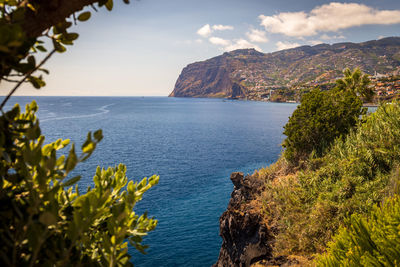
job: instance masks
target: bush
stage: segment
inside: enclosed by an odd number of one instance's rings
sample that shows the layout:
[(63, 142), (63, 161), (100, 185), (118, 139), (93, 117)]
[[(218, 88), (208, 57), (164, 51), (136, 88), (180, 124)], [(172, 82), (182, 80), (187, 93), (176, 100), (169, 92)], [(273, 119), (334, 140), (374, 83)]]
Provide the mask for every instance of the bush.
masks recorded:
[(358, 95), (366, 102), (371, 102), (375, 94), (372, 87), (370, 87), (371, 81), (367, 74), (363, 74), (359, 68), (356, 68), (352, 73), (350, 69), (346, 68), (343, 72), (344, 76), (343, 78), (336, 81), (336, 85), (338, 89), (344, 91), (349, 90), (356, 93)]
[(284, 127), (284, 133), (287, 137), (281, 145), (285, 148), (284, 157), (293, 164), (297, 164), (301, 160), (305, 160), (314, 151), (317, 156), (321, 156), (336, 138), (347, 135), (352, 127), (356, 125), (359, 120), (360, 115), (363, 113), (362, 102), (353, 91), (342, 91), (336, 88), (330, 91), (322, 91), (315, 89), (303, 96), (301, 103), (293, 113), (288, 122)]
[(319, 256), (316, 261), (318, 266), (400, 266), (400, 198), (397, 194), (396, 196), (389, 198), (383, 203), (381, 207), (375, 206), (368, 216), (357, 215), (353, 214), (347, 222), (347, 226), (342, 228), (329, 245), (327, 253)]
[(77, 155), (73, 143), (67, 156), (57, 156), (57, 151), (64, 148), (69, 144), (69, 140), (61, 140), (45, 145), (35, 113), (37, 109), (36, 102), (26, 106), (26, 113), (21, 113), (18, 105), (0, 117), (0, 239), (2, 243), (0, 251), (0, 266), (116, 266), (131, 265), (127, 247), (128, 242), (142, 252), (146, 247), (142, 245), (142, 237), (155, 228), (157, 220), (147, 218), (146, 214), (139, 216), (133, 211), (135, 204), (141, 200), (143, 193), (157, 183), (159, 178), (153, 176), (138, 183), (128, 182), (126, 175), (126, 167), (122, 164), (114, 168), (102, 169), (98, 166), (94, 179), (94, 188), (88, 188), (85, 194), (81, 194), (77, 185), (72, 188), (79, 180), (80, 176), (68, 178), (76, 165), (89, 157), (102, 137), (101, 131), (89, 133), (86, 141), (82, 146), (82, 155)]
[[(270, 215), (269, 219), (277, 231), (275, 246), (277, 255), (303, 254), (310, 255), (323, 252), (331, 238), (349, 215), (354, 214), (367, 214), (376, 204), (381, 202), (388, 194), (398, 191), (400, 158), (400, 105), (396, 103), (379, 106), (377, 111), (367, 116), (365, 121), (347, 135), (345, 139), (336, 139), (330, 148), (322, 158), (313, 159), (308, 162), (306, 168), (294, 174), (266, 180), (267, 191), (263, 193), (266, 213)], [(265, 171), (259, 173), (269, 173)]]

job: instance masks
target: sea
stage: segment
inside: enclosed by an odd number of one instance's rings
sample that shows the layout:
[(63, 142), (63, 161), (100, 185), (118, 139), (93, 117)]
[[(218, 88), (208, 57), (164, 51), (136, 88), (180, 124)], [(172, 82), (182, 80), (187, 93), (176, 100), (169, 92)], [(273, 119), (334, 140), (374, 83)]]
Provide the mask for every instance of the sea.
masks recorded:
[(233, 187), (229, 178), (231, 173), (238, 171), (249, 174), (276, 161), (281, 152), (281, 148), (283, 127), (296, 107), (296, 104), (274, 103), (217, 99), (152, 97), (12, 97), (5, 110), (17, 102), (23, 106), (35, 99), (39, 106), (38, 117), (47, 144), (60, 138), (69, 139), (80, 146), (86, 138), (88, 131), (103, 130), (104, 138), (89, 159), (77, 167), (75, 173), (81, 174), (82, 178), (79, 184), (81, 189), (93, 184), (92, 179), (97, 166), (108, 167), (124, 163), (127, 167), (127, 173), (130, 180), (137, 181), (155, 174), (160, 176), (159, 184), (146, 192), (142, 201), (135, 207), (135, 211), (140, 214), (147, 210), (149, 216), (154, 217), (158, 220), (158, 225), (144, 240), (144, 244), (150, 245), (145, 256), (132, 248), (128, 248), (135, 266), (144, 267), (167, 266), (210, 266), (217, 261), (222, 240), (219, 234), (219, 218), (227, 207)]

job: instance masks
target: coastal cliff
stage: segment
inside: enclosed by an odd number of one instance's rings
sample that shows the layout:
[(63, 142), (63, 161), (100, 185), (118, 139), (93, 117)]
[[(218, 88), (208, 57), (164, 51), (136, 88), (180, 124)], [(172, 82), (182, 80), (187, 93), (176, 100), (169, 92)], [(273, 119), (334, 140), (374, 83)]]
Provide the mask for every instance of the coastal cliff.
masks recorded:
[(208, 97), (254, 99), (259, 100), (268, 98), (273, 90), (290, 88), (297, 89), (309, 86), (316, 86), (324, 84), (334, 83), (337, 78), (342, 76), (343, 69), (348, 68), (353, 69), (358, 67), (364, 72), (371, 75), (377, 73), (381, 74), (400, 73), (400, 37), (391, 37), (360, 43), (321, 44), (313, 46), (305, 46), (269, 53), (262, 53), (252, 49), (241, 49), (225, 53), (219, 56), (203, 61), (190, 64), (183, 69), (177, 80), (174, 88), (169, 97)]
[(223, 240), (218, 260), (214, 267), (235, 266), (249, 266), (253, 263), (262, 259), (269, 259), (272, 255), (272, 250), (270, 242), (273, 238), (260, 212), (261, 204), (258, 197), (262, 191), (264, 186), (261, 180), (256, 179), (252, 176), (247, 176), (244, 180), (243, 173), (231, 173), (231, 180), (235, 186), (227, 209), (220, 218), (220, 235)]
[[(282, 157), (268, 167), (257, 170), (251, 175), (245, 177), (240, 173), (233, 173), (231, 177), (234, 187), (228, 207), (220, 219), (220, 235), (223, 240), (218, 260), (214, 266), (218, 267), (227, 266), (247, 267), (276, 266), (339, 266), (351, 262), (351, 266), (370, 266), (372, 261), (376, 265), (397, 265), (399, 248), (394, 248), (392, 244), (399, 244), (400, 237), (392, 234), (390, 227), (399, 227), (400, 221), (392, 220), (391, 215), (398, 216), (400, 209), (388, 209), (388, 218), (375, 227), (365, 226), (371, 223), (372, 212), (385, 212), (383, 204), (391, 201), (400, 194), (400, 147), (400, 106), (397, 101), (389, 104), (382, 104), (376, 111), (365, 116), (360, 124), (344, 138), (337, 138), (324, 155), (310, 157), (297, 166)], [(380, 256), (393, 248), (397, 251), (394, 258)], [(381, 259), (391, 263), (379, 263)], [(354, 232), (347, 234), (348, 229)], [(376, 230), (380, 234), (372, 234)]]
[(246, 96), (246, 88), (240, 83), (240, 79), (231, 78), (231, 74), (234, 69), (230, 57), (235, 54), (240, 55), (247, 56), (255, 59), (263, 55), (253, 49), (244, 49), (229, 53), (201, 62), (191, 64), (184, 68), (177, 81), (173, 92), (168, 96), (175, 97), (215, 97), (238, 98), (242, 98)]
[[(264, 208), (265, 194), (267, 190), (265, 180), (265, 176), (261, 175), (258, 170), (252, 175), (248, 175), (244, 177), (243, 173), (237, 172), (232, 173), (230, 178), (234, 186), (228, 206), (226, 210), (220, 218), (220, 235), (223, 241), (217, 262), (212, 267), (225, 267), (227, 266), (240, 267), (297, 266), (306, 266), (310, 264), (310, 259), (306, 257), (293, 255), (274, 255), (275, 237), (279, 230), (274, 224), (274, 216), (270, 214), (266, 215)], [(280, 180), (288, 175), (277, 168), (272, 173), (268, 178)], [(276, 164), (272, 166), (280, 166)]]

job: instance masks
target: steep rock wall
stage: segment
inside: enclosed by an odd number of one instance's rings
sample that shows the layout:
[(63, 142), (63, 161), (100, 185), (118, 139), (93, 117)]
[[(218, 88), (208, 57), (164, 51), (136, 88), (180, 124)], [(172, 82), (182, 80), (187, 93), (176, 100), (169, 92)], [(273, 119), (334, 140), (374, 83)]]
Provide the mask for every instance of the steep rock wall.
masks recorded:
[(251, 176), (243, 177), (243, 173), (232, 173), (231, 177), (234, 187), (229, 204), (227, 209), (220, 218), (220, 235), (223, 240), (218, 260), (213, 267), (235, 266), (240, 267), (249, 266), (254, 263), (263, 259), (270, 259), (272, 255), (272, 236), (260, 212), (261, 204), (257, 198), (264, 186), (261, 181)]

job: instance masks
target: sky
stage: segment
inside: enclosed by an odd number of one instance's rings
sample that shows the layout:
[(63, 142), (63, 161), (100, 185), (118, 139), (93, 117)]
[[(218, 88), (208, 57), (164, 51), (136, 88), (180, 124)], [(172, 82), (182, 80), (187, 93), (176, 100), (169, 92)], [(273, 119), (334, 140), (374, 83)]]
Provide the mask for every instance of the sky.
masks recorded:
[[(132, 0), (128, 6), (121, 0), (114, 0), (114, 8), (110, 13), (103, 8), (93, 13), (91, 19), (74, 26), (73, 31), (80, 34), (79, 39), (64, 54), (56, 54), (45, 64), (51, 73), (45, 77), (46, 87), (37, 90), (26, 84), (17, 91), (17, 95), (97, 96), (166, 96), (171, 92), (180, 73), (186, 65), (220, 55), (224, 52), (242, 48), (254, 48), (262, 52), (267, 53), (303, 45), (313, 45), (321, 43), (360, 42), (392, 36), (400, 36), (400, 0), (329, 1), (269, 0)], [(0, 88), (0, 96), (5, 94), (11, 89), (12, 84), (1, 83)]]

